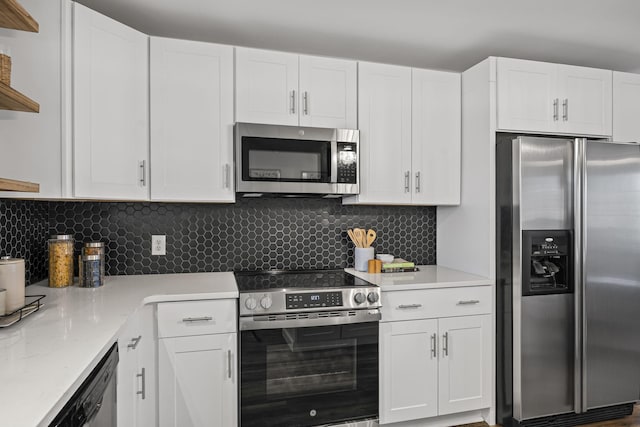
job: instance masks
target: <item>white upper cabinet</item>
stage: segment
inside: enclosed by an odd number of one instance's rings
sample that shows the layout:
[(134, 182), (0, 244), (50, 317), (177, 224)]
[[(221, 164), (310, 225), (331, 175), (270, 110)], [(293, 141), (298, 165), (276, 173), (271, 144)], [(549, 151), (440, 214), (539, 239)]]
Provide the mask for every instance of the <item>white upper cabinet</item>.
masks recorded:
[(460, 204), (461, 144), (461, 79), (459, 73), (453, 73), (428, 70), (412, 69), (413, 92), (412, 97), (412, 172), (413, 176), (412, 197), (412, 204), (439, 205), (456, 205)]
[(74, 2), (73, 61), (73, 195), (78, 198), (145, 200), (149, 198), (148, 181), (149, 160), (148, 115), (148, 36)]
[(309, 56), (299, 56), (299, 92), (300, 118), (298, 123), (302, 126), (357, 129), (357, 66), (355, 61)]
[(497, 128), (501, 130), (533, 132), (595, 135), (611, 135), (612, 72), (607, 70), (506, 58), (497, 58)]
[(359, 195), (342, 199), (345, 204), (457, 205), (460, 200), (461, 88), (460, 75), (455, 73), (416, 69), (382, 64), (359, 63), (359, 73), (358, 110), (360, 134), (360, 176), (361, 190)]
[(300, 56), (295, 54), (246, 48), (236, 48), (236, 121), (282, 125), (342, 128), (357, 128), (356, 117), (357, 103), (356, 85), (357, 67), (354, 61), (308, 56)]
[(150, 41), (150, 113), (151, 145), (151, 200), (214, 202), (235, 202), (233, 177), (233, 47), (199, 42), (152, 37)]
[(617, 72), (613, 72), (613, 140), (621, 142), (635, 142), (640, 143), (640, 75), (636, 74)]
[(360, 133), (360, 195), (346, 198), (344, 203), (383, 204), (411, 204), (412, 195), (411, 186), (411, 69), (406, 67), (359, 62), (358, 118)]
[(558, 122), (558, 129), (561, 133), (576, 134), (611, 135), (612, 131), (612, 71), (599, 69), (564, 65), (558, 65), (558, 90), (560, 97), (560, 108), (561, 116)]
[(498, 115), (498, 128), (510, 130), (526, 130), (546, 132), (553, 132), (556, 126), (558, 112), (555, 92), (556, 72), (555, 64), (522, 60), (499, 58), (497, 67), (498, 91), (497, 95)]
[(236, 48), (236, 121), (241, 122), (289, 125), (298, 125), (298, 55), (295, 54), (244, 48)]

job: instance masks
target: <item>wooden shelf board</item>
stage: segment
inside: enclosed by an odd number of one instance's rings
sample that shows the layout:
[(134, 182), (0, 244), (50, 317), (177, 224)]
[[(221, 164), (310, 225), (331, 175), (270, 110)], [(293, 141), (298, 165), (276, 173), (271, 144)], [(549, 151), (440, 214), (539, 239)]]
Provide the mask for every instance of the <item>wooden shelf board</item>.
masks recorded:
[(39, 184), (30, 182), (22, 181), (0, 178), (0, 191), (15, 191), (24, 192), (39, 193)]
[(15, 0), (0, 0), (0, 27), (39, 33), (39, 23)]
[(39, 104), (12, 88), (4, 84), (0, 83), (0, 109), (16, 111), (32, 112), (39, 113)]

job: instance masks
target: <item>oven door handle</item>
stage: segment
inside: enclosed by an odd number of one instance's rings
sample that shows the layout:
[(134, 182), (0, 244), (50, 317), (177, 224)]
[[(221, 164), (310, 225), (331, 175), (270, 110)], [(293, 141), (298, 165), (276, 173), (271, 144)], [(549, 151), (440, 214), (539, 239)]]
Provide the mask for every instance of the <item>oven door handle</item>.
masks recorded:
[(239, 329), (242, 331), (250, 330), (281, 329), (305, 327), (327, 326), (371, 322), (378, 322), (381, 318), (380, 310), (376, 309), (364, 310), (333, 312), (331, 313), (338, 313), (341, 315), (332, 315), (320, 317), (324, 313), (305, 313), (301, 315), (310, 317), (300, 317), (301, 313), (293, 314), (253, 316), (240, 317), (239, 322)]
[(331, 142), (330, 141), (331, 158), (330, 183), (337, 183), (338, 161), (338, 156), (337, 135), (337, 131), (334, 130), (333, 136)]

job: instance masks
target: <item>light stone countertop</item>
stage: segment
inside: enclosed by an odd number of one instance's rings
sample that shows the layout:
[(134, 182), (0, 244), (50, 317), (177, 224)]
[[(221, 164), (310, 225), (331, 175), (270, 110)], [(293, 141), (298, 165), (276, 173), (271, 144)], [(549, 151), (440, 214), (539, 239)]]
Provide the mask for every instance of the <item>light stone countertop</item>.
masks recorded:
[(0, 329), (0, 427), (17, 427), (46, 426), (69, 399), (116, 340), (127, 320), (137, 309), (146, 304), (171, 301), (238, 298), (238, 293), (233, 272), (126, 276), (110, 276), (103, 287), (95, 289), (80, 288), (76, 286), (59, 289), (48, 288), (46, 281), (26, 287), (26, 295), (44, 294), (43, 305), (39, 311), (8, 328)]
[(351, 268), (344, 269), (349, 273), (365, 280), (380, 287), (382, 292), (394, 291), (460, 287), (477, 286), (487, 286), (493, 283), (487, 278), (435, 265), (418, 265), (418, 272), (388, 273), (371, 274), (364, 272), (358, 272)]

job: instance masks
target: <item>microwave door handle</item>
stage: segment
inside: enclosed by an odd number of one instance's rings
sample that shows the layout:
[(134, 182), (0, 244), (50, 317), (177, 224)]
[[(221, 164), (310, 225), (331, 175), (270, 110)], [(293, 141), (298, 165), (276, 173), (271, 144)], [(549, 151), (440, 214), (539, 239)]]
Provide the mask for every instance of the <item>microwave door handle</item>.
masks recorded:
[(338, 151), (337, 140), (334, 136), (331, 141), (330, 145), (331, 151), (331, 164), (330, 183), (336, 183), (337, 181), (338, 157)]

